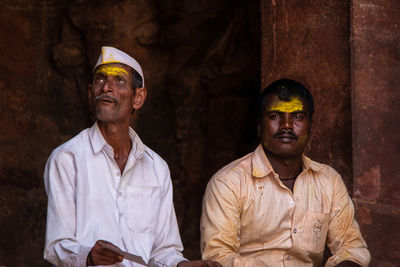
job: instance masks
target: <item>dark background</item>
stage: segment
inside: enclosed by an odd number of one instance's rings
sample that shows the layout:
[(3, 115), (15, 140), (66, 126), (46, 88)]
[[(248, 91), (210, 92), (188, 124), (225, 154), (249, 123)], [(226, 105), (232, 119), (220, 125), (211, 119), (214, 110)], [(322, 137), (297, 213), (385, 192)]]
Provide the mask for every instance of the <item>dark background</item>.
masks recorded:
[(292, 78), (305, 84), (314, 95), (316, 107), (312, 138), (306, 153), (315, 160), (329, 164), (340, 172), (355, 202), (358, 221), (369, 246), (373, 259), (371, 266), (400, 266), (400, 211), (399, 164), (400, 140), (398, 136), (400, 119), (400, 2), (396, 0), (347, 1), (339, 0), (286, 1), (282, 0), (185, 0), (92, 0), (60, 1), (13, 0), (0, 2), (0, 265), (15, 266), (48, 266), (42, 258), (46, 215), (46, 200), (42, 175), (45, 162), (53, 149), (93, 123), (93, 117), (88, 111), (86, 86), (91, 68), (97, 59), (102, 45), (114, 46), (134, 56), (142, 65), (149, 94), (143, 109), (136, 113), (132, 124), (144, 142), (163, 157), (169, 163), (174, 187), (174, 201), (186, 255), (190, 259), (199, 259), (199, 220), (204, 189), (212, 174), (227, 163), (253, 150), (257, 144), (256, 127), (257, 123), (255, 102), (260, 89), (278, 78)]

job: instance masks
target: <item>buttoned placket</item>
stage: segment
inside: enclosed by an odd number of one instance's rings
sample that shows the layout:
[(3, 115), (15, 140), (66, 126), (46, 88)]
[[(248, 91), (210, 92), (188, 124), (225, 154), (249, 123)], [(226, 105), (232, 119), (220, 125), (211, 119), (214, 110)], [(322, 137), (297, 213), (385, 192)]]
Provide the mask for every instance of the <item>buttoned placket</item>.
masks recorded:
[[(304, 218), (304, 201), (300, 198), (297, 197), (296, 192), (302, 192), (302, 188), (300, 187), (304, 184), (304, 180), (307, 177), (309, 169), (303, 165), (303, 170), (298, 176), (294, 185), (293, 192), (294, 201), (295, 205), (295, 209), (293, 210), (292, 221), (291, 235), (294, 247), (298, 247), (302, 239), (302, 235), (304, 230), (303, 222)], [(287, 266), (293, 266), (293, 264), (295, 264), (292, 259), (291, 264)], [(297, 212), (295, 211), (298, 210)]]
[[(122, 233), (126, 231), (126, 225), (123, 221), (125, 214), (124, 206), (124, 202), (128, 200), (125, 198), (127, 198), (125, 190), (129, 181), (125, 177), (129, 176), (129, 171), (134, 167), (137, 162), (136, 158), (131, 152), (129, 155), (124, 169), (122, 174), (114, 158), (113, 148), (110, 146), (109, 154), (113, 167), (113, 173), (116, 176), (113, 179), (116, 191), (116, 198), (115, 196), (116, 201), (115, 201), (117, 208), (117, 222)], [(123, 235), (122, 238), (125, 248), (127, 243), (130, 243), (129, 236), (127, 235)]]
[[(288, 203), (290, 211), (290, 222), (291, 234), (293, 237), (293, 234), (297, 234), (298, 231), (295, 225), (294, 224), (294, 213), (296, 205), (296, 203), (294, 199), (294, 193), (284, 185), (280, 179), (278, 174), (274, 173), (274, 177), (280, 186), (289, 191), (291, 198)], [(290, 260), (290, 256), (288, 256), (289, 258)], [(294, 187), (293, 190), (294, 191)]]
[(117, 208), (117, 214), (116, 218), (118, 222), (119, 226), (124, 215), (122, 209), (123, 205), (122, 204), (124, 196), (124, 193), (121, 186), (123, 173), (122, 175), (121, 172), (114, 158), (114, 154), (113, 149), (110, 145), (106, 144), (105, 147), (106, 156), (110, 159), (112, 167), (112, 180), (113, 186), (115, 190), (115, 201)]
[(128, 179), (123, 178), (130, 175), (129, 174), (129, 173), (134, 166), (135, 166), (137, 162), (137, 158), (135, 157), (133, 153), (130, 153), (127, 160), (125, 167), (122, 173), (122, 175), (117, 164), (114, 160), (119, 176), (117, 190), (117, 202), (116, 200), (118, 211), (119, 209), (119, 219), (121, 220), (124, 215), (124, 210), (122, 209), (123, 205), (123, 202), (127, 200), (127, 196), (125, 194), (125, 188), (126, 188), (128, 183), (129, 183)]
[(121, 172), (114, 159), (115, 164), (117, 167), (117, 175), (116, 179), (118, 182), (116, 189), (116, 203), (119, 217), (118, 218), (120, 223), (124, 216), (124, 212), (123, 207), (124, 207), (123, 202), (126, 201), (125, 190), (125, 182), (126, 184), (124, 177), (126, 172), (124, 170), (121, 175)]
[[(291, 200), (289, 204), (293, 206), (293, 208), (291, 212), (291, 224), (292, 234), (291, 232), (292, 237), (292, 241), (294, 241), (293, 235), (297, 235), (298, 231), (296, 223), (298, 221), (295, 221), (294, 215), (296, 207), (295, 195), (296, 187), (296, 181), (293, 186), (293, 192), (291, 192), (291, 194), (293, 198), (293, 200)], [(300, 174), (297, 179), (302, 175), (303, 174)]]
[[(118, 222), (120, 225), (120, 221), (123, 217), (123, 211), (121, 210), (122, 204), (123, 199), (124, 195), (121, 188), (121, 184), (122, 178), (121, 173), (118, 166), (117, 167), (115, 172), (116, 174), (116, 178), (115, 180), (117, 184), (116, 189), (116, 202), (118, 213)], [(115, 165), (117, 165), (116, 162)]]
[(294, 266), (293, 258), (292, 256), (288, 254), (284, 254), (283, 256), (283, 260), (284, 264), (285, 267)]

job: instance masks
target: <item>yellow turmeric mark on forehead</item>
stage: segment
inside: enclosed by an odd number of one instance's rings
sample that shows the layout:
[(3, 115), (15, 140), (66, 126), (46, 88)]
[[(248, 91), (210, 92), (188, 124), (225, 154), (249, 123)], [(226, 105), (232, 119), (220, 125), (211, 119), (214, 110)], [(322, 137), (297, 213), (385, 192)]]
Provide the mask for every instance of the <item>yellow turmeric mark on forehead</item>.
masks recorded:
[(290, 113), (303, 111), (303, 105), (301, 101), (297, 98), (291, 98), (291, 100), (289, 101), (279, 101), (272, 106), (269, 110), (269, 111), (273, 111), (287, 113), (285, 112)]
[(104, 66), (100, 66), (98, 70), (95, 72), (98, 72), (106, 74), (111, 76), (115, 76), (119, 75), (120, 76), (124, 74), (129, 75), (127, 70), (126, 70), (122, 68), (117, 66), (103, 65)]

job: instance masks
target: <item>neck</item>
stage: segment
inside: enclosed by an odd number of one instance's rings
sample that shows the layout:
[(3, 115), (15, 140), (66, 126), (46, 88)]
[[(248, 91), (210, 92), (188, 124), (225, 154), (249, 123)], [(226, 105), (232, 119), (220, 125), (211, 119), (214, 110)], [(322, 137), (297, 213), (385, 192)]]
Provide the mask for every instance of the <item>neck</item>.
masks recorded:
[(108, 144), (113, 148), (114, 154), (114, 158), (122, 173), (128, 157), (132, 146), (131, 140), (129, 134), (129, 124), (124, 124), (122, 125), (117, 123), (111, 122), (107, 122), (97, 121), (100, 131), (102, 135)]
[(279, 175), (280, 179), (292, 179), (296, 177), (302, 170), (302, 156), (300, 155), (295, 157), (289, 158), (282, 158), (272, 154), (267, 151), (265, 151), (265, 153), (273, 168), (275, 172)]

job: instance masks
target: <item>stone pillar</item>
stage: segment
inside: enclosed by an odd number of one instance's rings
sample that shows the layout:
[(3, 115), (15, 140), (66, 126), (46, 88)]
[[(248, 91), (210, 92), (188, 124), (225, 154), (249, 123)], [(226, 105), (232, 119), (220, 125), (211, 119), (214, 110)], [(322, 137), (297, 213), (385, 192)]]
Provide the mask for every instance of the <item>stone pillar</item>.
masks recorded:
[(299, 81), (306, 85), (315, 97), (316, 112), (313, 124), (313, 134), (307, 154), (316, 160), (331, 165), (342, 175), (355, 202), (357, 218), (372, 255), (372, 266), (399, 266), (400, 258), (400, 233), (396, 230), (400, 222), (399, 166), (400, 160), (400, 140), (399, 136), (400, 98), (400, 2), (396, 0), (355, 0), (351, 2), (331, 0), (321, 1), (314, 0), (308, 1), (261, 0), (262, 40), (262, 87), (279, 78), (291, 78)]
[(352, 18), (351, 22), (352, 96), (353, 155), (354, 195), (360, 225), (369, 247), (372, 255), (371, 266), (399, 266), (400, 260), (400, 232), (397, 230), (400, 224), (400, 176), (399, 172), (400, 158), (400, 140), (399, 136), (400, 124), (400, 2), (396, 0), (353, 0), (351, 10)]
[(291, 78), (304, 84), (313, 94), (315, 101), (315, 114), (313, 120), (313, 133), (308, 150), (306, 154), (317, 161), (331, 165), (341, 174), (350, 191), (352, 178), (351, 126), (351, 102), (349, 40), (349, 1), (335, 0), (326, 1), (314, 0), (307, 1), (261, 0), (262, 39), (262, 60), (261, 68), (263, 88), (273, 81), (282, 78)]

